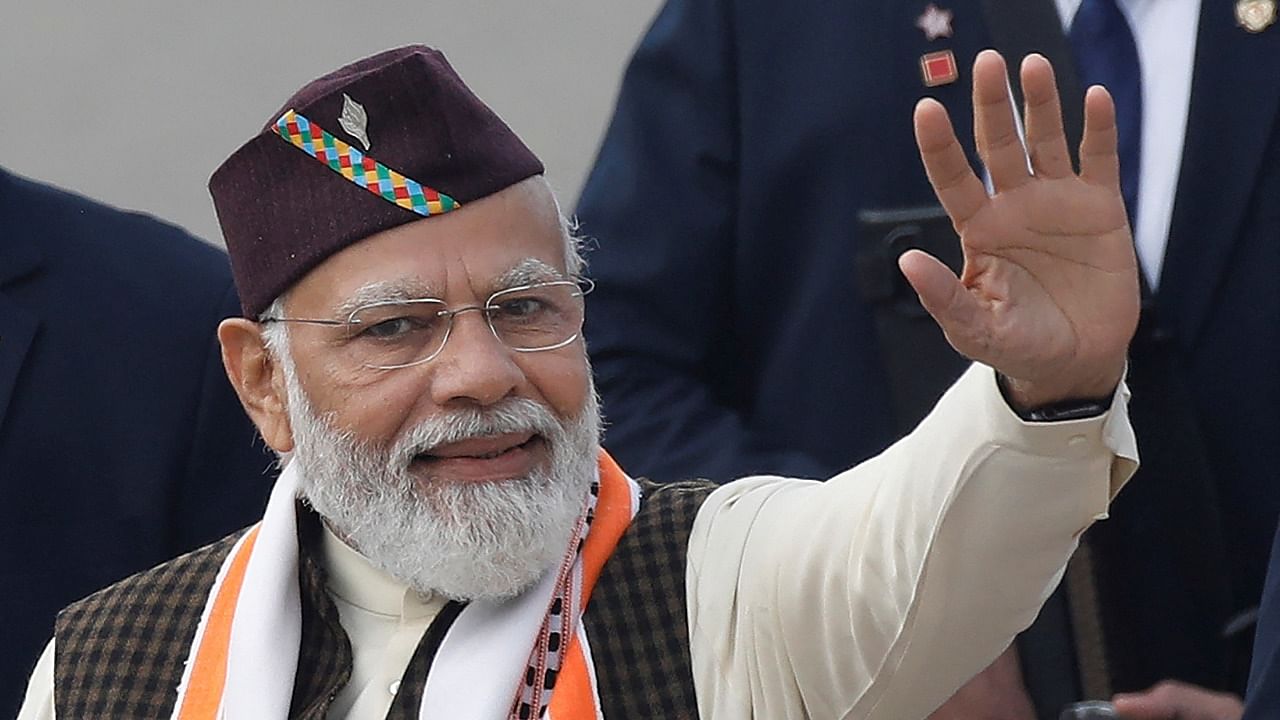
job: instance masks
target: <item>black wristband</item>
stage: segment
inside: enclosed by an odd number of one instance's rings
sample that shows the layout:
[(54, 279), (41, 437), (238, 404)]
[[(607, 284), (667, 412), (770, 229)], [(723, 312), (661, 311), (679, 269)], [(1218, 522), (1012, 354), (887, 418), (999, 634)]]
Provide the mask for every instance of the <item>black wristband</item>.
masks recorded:
[(1109, 399), (1105, 402), (1094, 400), (1069, 400), (1023, 411), (1014, 410), (1023, 421), (1034, 422), (1057, 422), (1093, 418), (1104, 414), (1109, 408)]
[(1005, 377), (997, 372), (997, 385), (1007, 405), (1025, 422), (1059, 422), (1086, 419), (1100, 416), (1110, 408), (1112, 398), (1082, 399), (1070, 399), (1024, 410), (1018, 410), (1010, 400)]

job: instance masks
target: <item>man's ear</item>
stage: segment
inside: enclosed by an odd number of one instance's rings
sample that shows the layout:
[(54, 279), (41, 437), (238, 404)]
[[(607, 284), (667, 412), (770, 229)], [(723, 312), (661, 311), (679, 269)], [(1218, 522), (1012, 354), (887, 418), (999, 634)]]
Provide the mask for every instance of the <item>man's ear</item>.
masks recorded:
[(289, 422), (285, 384), (281, 368), (268, 351), (259, 324), (243, 318), (227, 318), (219, 324), (218, 333), (224, 366), (231, 383), (248, 415), (258, 428), (266, 443), (277, 452), (283, 453), (293, 450), (292, 430)]

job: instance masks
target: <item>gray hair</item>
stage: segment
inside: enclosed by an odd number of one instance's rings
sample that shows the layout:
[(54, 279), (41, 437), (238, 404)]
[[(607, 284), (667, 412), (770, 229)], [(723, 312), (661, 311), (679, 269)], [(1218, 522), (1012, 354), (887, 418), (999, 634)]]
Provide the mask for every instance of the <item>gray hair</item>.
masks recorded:
[(587, 264), (583, 251), (586, 243), (586, 238), (580, 234), (580, 223), (576, 217), (569, 217), (562, 211), (558, 197), (553, 190), (551, 194), (555, 207), (565, 245), (564, 252), (567, 273), (572, 277), (579, 277), (585, 272)]
[(285, 306), (288, 290), (275, 298), (269, 306), (256, 318), (261, 325), (261, 332), (265, 347), (272, 358), (278, 361), (292, 365), (292, 359), (289, 353), (289, 340), (288, 323), (276, 322), (264, 322), (269, 319), (285, 317)]

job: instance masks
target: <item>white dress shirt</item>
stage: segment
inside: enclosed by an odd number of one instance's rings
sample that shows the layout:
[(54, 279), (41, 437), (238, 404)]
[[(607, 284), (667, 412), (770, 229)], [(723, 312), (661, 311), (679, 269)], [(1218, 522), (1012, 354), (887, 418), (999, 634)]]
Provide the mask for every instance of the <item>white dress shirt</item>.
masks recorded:
[[(1200, 6), (1200, 0), (1116, 0), (1133, 32), (1139, 56), (1143, 113), (1138, 205), (1134, 231), (1136, 250), (1146, 279), (1153, 290), (1158, 287), (1181, 163), (1189, 107)], [(1082, 0), (1055, 0), (1064, 30), (1068, 30)]]

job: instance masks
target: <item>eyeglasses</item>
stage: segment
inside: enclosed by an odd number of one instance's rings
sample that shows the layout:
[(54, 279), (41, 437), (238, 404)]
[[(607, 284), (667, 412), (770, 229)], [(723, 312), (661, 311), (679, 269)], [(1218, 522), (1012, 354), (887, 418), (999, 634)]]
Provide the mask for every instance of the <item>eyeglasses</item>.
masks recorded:
[(456, 316), (471, 311), (481, 312), (495, 337), (511, 350), (518, 352), (534, 352), (558, 349), (567, 346), (579, 337), (584, 317), (583, 297), (593, 289), (595, 283), (584, 278), (579, 280), (550, 281), (513, 287), (493, 293), (483, 304), (450, 309), (442, 299), (430, 298), (374, 302), (357, 308), (344, 320), (291, 318), (264, 318), (261, 322), (306, 323), (344, 328), (341, 348), (356, 364), (370, 369), (391, 370), (428, 362), (441, 353), (448, 339)]

